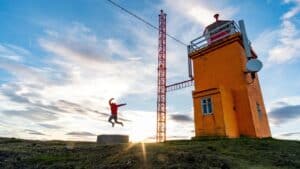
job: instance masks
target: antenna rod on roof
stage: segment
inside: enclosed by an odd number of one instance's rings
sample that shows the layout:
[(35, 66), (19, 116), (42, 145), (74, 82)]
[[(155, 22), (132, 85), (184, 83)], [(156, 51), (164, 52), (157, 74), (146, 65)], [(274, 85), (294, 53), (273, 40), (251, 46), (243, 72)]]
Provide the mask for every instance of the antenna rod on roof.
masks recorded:
[(240, 29), (242, 36), (243, 43), (246, 55), (247, 58), (250, 59), (252, 57), (250, 47), (250, 43), (247, 37), (245, 25), (243, 20), (240, 20), (238, 21)]

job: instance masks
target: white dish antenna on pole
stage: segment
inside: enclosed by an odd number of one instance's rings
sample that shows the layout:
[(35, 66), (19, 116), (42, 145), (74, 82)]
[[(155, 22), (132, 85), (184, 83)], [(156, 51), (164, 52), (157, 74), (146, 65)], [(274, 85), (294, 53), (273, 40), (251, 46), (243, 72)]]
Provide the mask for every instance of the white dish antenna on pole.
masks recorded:
[(247, 60), (246, 68), (248, 73), (255, 73), (261, 70), (263, 66), (262, 62), (260, 60), (256, 59), (253, 58), (251, 52), (251, 48), (250, 41), (249, 41), (247, 36), (246, 31), (245, 25), (243, 20), (240, 20), (239, 23), (240, 30), (242, 35), (243, 44), (245, 51), (246, 56), (248, 61)]
[(260, 60), (256, 59), (251, 59), (247, 62), (246, 66), (247, 72), (252, 73), (254, 73), (260, 71), (263, 66), (262, 62)]

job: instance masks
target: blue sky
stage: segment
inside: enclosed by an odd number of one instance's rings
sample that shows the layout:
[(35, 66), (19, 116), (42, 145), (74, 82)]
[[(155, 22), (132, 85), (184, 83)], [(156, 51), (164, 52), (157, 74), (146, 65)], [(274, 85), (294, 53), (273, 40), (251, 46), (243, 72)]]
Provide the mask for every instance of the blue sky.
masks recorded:
[[(155, 136), (156, 126), (156, 94), (157, 32), (134, 18), (121, 11), (104, 0), (68, 0), (60, 1), (52, 0), (32, 1), (0, 0), (0, 136), (34, 139), (95, 140), (95, 135), (102, 134), (129, 134), (132, 141), (147, 140), (151, 139)], [(159, 10), (163, 9), (167, 14), (167, 32), (187, 43), (202, 34), (204, 27), (214, 21), (213, 14), (220, 13), (220, 19), (245, 19), (248, 35), (257, 54), (264, 64), (263, 70), (259, 73), (260, 81), (269, 118), (272, 134), (275, 138), (290, 139), (300, 139), (300, 128), (298, 124), (300, 120), (300, 78), (297, 74), (300, 70), (299, 62), (300, 38), (300, 0), (264, 0), (245, 1), (231, 0), (219, 1), (179, 0), (175, 1), (169, 0), (153, 0), (136, 1), (114, 0), (118, 3), (144, 18), (157, 26)], [(168, 94), (168, 106), (167, 135), (169, 139), (193, 137), (193, 115), (191, 94), (192, 88), (188, 88)], [(186, 48), (168, 38), (167, 43), (167, 51), (168, 83), (176, 82), (187, 79)], [(107, 121), (109, 110), (107, 101), (111, 97), (116, 98), (118, 102), (127, 102), (127, 106), (120, 109), (120, 117), (124, 120), (125, 126), (112, 128)]]

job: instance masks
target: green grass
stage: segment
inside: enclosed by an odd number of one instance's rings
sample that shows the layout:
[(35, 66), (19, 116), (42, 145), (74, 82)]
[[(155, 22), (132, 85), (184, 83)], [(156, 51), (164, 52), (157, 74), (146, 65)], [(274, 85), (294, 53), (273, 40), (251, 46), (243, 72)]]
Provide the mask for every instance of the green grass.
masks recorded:
[(151, 143), (145, 144), (146, 153), (143, 154), (142, 144), (99, 145), (94, 143), (82, 142), (44, 141), (34, 141), (5, 138), (0, 138), (0, 168), (60, 168), (85, 168), (122, 169), (131, 168), (136, 169), (169, 168), (206, 169), (220, 169), (239, 168), (243, 169), (247, 168), (256, 169), (300, 169), (300, 142), (294, 141), (287, 141), (271, 139), (252, 139), (248, 138), (232, 139), (218, 138), (201, 140), (181, 141), (171, 141), (164, 143)]

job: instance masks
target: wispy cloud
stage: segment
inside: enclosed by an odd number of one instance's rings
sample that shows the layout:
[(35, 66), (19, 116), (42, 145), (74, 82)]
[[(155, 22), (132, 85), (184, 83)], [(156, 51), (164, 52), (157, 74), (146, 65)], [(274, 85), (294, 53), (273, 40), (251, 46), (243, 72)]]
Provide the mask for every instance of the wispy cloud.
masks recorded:
[(294, 61), (295, 59), (300, 57), (298, 53), (300, 49), (300, 34), (299, 29), (295, 21), (295, 17), (299, 14), (300, 10), (300, 1), (296, 0), (283, 1), (287, 4), (292, 3), (294, 6), (288, 11), (282, 15), (281, 20), (281, 24), (278, 29), (270, 30), (265, 31), (255, 40), (254, 45), (259, 47), (261, 51), (267, 55), (267, 60), (269, 63), (275, 63), (279, 64)]
[(5, 115), (6, 115), (6, 117), (12, 116), (16, 116), (25, 118), (35, 122), (39, 122), (44, 121), (54, 120), (58, 119), (58, 117), (56, 113), (51, 111), (49, 111), (36, 107), (28, 107), (24, 109), (26, 110), (4, 110), (0, 112)]
[(184, 135), (184, 136), (175, 135), (173, 136), (168, 136), (168, 139), (173, 140), (187, 140), (192, 138), (189, 136)]
[(287, 122), (292, 121), (298, 118), (300, 118), (300, 105), (288, 105), (288, 103), (287, 103), (283, 105), (282, 106), (271, 109), (271, 112), (270, 110), (269, 115), (271, 122), (277, 125), (279, 125)]
[(107, 59), (109, 59), (105, 53), (105, 51), (103, 47), (95, 35), (90, 29), (83, 25), (78, 23), (73, 23), (72, 26), (67, 27), (63, 30), (56, 30), (46, 31), (46, 36), (39, 39), (39, 43), (45, 50), (50, 52), (69, 61), (76, 63), (80, 63), (81, 67), (84, 63), (88, 67), (95, 65), (97, 63), (102, 62)]
[(5, 84), (1, 86), (1, 94), (5, 96), (13, 102), (22, 103), (26, 103), (26, 104), (30, 103), (30, 100), (26, 97), (22, 96), (22, 94), (18, 93), (17, 92), (21, 90), (21, 87), (18, 85), (14, 84), (8, 85)]
[(269, 51), (269, 56), (268, 60), (271, 62), (278, 63), (284, 63), (292, 60), (299, 57), (298, 52), (300, 49), (300, 39), (299, 32), (296, 27), (296, 26), (293, 22), (288, 19), (285, 19), (282, 23), (281, 28), (278, 33), (279, 33), (279, 35), (278, 40), (279, 40), (278, 44)]
[(70, 132), (66, 133), (66, 135), (79, 136), (95, 136), (95, 134), (88, 132), (83, 131), (81, 132)]
[(166, 9), (173, 9), (177, 12), (186, 17), (186, 18), (199, 23), (203, 26), (209, 25), (210, 24), (214, 21), (213, 16), (215, 14), (221, 12), (224, 18), (232, 18), (232, 17), (238, 10), (236, 7), (228, 6), (221, 2), (215, 3), (204, 1), (190, 0), (187, 4), (187, 2), (183, 0), (179, 0), (174, 3), (174, 1), (170, 0), (165, 0), (165, 2), (169, 8)]
[(10, 44), (6, 44), (0, 43), (0, 58), (5, 59), (6, 59), (19, 62), (22, 61), (23, 61), (24, 57), (30, 55), (30, 52), (27, 50), (21, 47)]
[(39, 123), (39, 125), (48, 129), (60, 129), (63, 127), (56, 125), (44, 123)]
[[(123, 95), (135, 93), (143, 93), (150, 90), (140, 90), (143, 82), (145, 88), (147, 87), (150, 79), (155, 79), (153, 75), (148, 69), (155, 71), (151, 64), (144, 63), (137, 60), (131, 60), (137, 56), (126, 47), (121, 41), (114, 39), (105, 39), (99, 40), (92, 31), (82, 31), (82, 29), (78, 29), (75, 24), (74, 27), (64, 30), (64, 32), (56, 32), (59, 37), (48, 34), (45, 38), (41, 38), (39, 42), (42, 48), (56, 55), (56, 59), (62, 59), (66, 61), (59, 61), (71, 74), (73, 81), (73, 85), (69, 86), (65, 86), (65, 89), (72, 87), (85, 88), (85, 95), (94, 95), (94, 93), (101, 93), (102, 97), (107, 98), (111, 96), (119, 97)], [(122, 57), (128, 58), (128, 60), (121, 60)], [(109, 89), (114, 88), (114, 91)], [(96, 84), (100, 86), (95, 87)], [(78, 93), (79, 95), (83, 93)], [(77, 91), (81, 92), (82, 90)]]
[(32, 135), (46, 135), (44, 133), (34, 130), (29, 129), (25, 129), (24, 132), (25, 132)]
[(300, 132), (291, 132), (289, 133), (284, 133), (280, 135), (283, 136), (287, 136), (287, 137), (296, 135), (300, 135)]
[(171, 120), (173, 120), (180, 123), (180, 122), (184, 123), (188, 122), (192, 122), (193, 121), (191, 117), (187, 115), (183, 114), (172, 114), (174, 115), (170, 115)]

